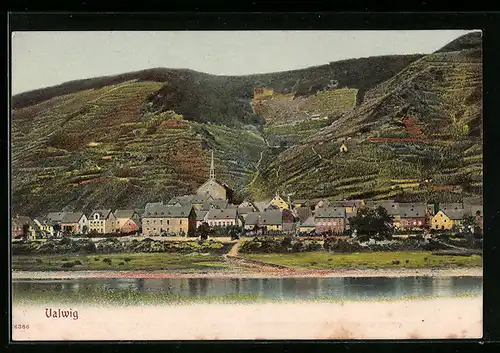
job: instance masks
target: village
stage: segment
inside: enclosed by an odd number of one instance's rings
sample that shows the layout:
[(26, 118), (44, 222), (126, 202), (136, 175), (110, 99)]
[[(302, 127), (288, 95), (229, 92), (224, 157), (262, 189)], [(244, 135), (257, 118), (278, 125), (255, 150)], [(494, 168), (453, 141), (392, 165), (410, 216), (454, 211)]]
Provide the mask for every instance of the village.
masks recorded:
[(209, 228), (214, 236), (231, 235), (232, 237), (262, 235), (353, 235), (349, 220), (364, 209), (375, 209), (380, 206), (386, 210), (392, 221), (392, 227), (397, 234), (437, 231), (460, 231), (464, 229), (464, 220), (468, 217), (474, 220), (475, 228), (482, 232), (483, 224), (483, 212), (480, 200), (468, 199), (455, 203), (399, 203), (392, 200), (324, 200), (292, 199), (277, 192), (271, 200), (266, 202), (254, 202), (247, 200), (239, 204), (231, 203), (231, 188), (216, 179), (212, 152), (209, 179), (198, 188), (196, 194), (174, 197), (166, 202), (147, 203), (143, 209), (96, 209), (87, 215), (82, 212), (53, 212), (34, 218), (16, 215), (12, 221), (12, 239), (24, 239), (28, 240), (58, 238), (65, 236), (93, 235), (98, 236), (140, 235), (145, 237), (158, 236), (204, 236)]

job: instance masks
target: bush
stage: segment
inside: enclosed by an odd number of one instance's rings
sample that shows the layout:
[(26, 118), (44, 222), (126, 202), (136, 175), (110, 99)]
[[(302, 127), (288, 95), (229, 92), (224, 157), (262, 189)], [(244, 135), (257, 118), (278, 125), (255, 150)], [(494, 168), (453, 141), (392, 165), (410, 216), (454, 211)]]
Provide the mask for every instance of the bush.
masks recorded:
[(281, 246), (283, 249), (287, 249), (291, 247), (292, 247), (292, 237), (288, 236), (286, 236), (281, 242)]
[(308, 247), (307, 251), (318, 251), (322, 249), (322, 248), (321, 244), (316, 241), (311, 241), (313, 242), (309, 243), (307, 247)]
[(94, 261), (99, 261), (99, 259), (100, 258), (96, 257), (95, 256)]
[(63, 264), (62, 263), (61, 268), (71, 268), (75, 266), (75, 263), (71, 262), (68, 262)]
[(105, 258), (101, 261), (108, 264), (109, 265), (111, 265), (112, 261), (110, 258)]
[(74, 263), (74, 265), (82, 265), (82, 262), (80, 260), (76, 260), (72, 263)]
[(133, 259), (127, 257), (127, 258), (124, 259), (125, 262), (129, 262)]
[(121, 262), (117, 265), (121, 266), (125, 264), (124, 262)]

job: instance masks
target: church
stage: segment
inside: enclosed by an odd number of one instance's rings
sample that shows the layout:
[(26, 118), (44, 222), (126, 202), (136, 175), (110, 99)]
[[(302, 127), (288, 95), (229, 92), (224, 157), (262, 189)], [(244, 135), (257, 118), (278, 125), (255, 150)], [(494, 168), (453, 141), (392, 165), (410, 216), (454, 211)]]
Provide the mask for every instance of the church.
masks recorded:
[(212, 150), (211, 155), (211, 159), (210, 172), (209, 179), (202, 185), (197, 189), (197, 195), (202, 197), (211, 198), (214, 200), (231, 200), (232, 190), (225, 184), (220, 183), (216, 180), (215, 175), (214, 156)]

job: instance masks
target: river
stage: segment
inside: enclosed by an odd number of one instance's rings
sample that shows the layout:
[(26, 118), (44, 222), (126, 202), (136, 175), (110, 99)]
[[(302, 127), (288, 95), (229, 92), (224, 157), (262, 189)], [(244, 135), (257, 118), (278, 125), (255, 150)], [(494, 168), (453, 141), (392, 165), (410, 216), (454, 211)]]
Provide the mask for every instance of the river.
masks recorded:
[(318, 298), (327, 299), (353, 300), (374, 299), (395, 299), (407, 297), (445, 297), (467, 295), (480, 295), (482, 291), (482, 277), (464, 276), (452, 276), (448, 277), (396, 277), (312, 278), (185, 278), (163, 279), (130, 279), (126, 278), (112, 279), (81, 279), (43, 280), (13, 280), (13, 294), (17, 297), (28, 297), (43, 293), (50, 293), (56, 297), (63, 297), (83, 292), (87, 295), (94, 293), (127, 291), (146, 295), (150, 293), (166, 293), (195, 298), (199, 298), (226, 295), (248, 295), (277, 300), (313, 300)]

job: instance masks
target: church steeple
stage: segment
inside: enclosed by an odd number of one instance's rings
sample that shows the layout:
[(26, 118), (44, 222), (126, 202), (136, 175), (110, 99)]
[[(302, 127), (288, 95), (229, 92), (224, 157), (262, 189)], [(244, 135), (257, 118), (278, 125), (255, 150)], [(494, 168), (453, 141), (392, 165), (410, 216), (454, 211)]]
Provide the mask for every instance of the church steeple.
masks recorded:
[(214, 164), (213, 149), (211, 152), (211, 158), (210, 175), (210, 179), (215, 179), (215, 169)]

